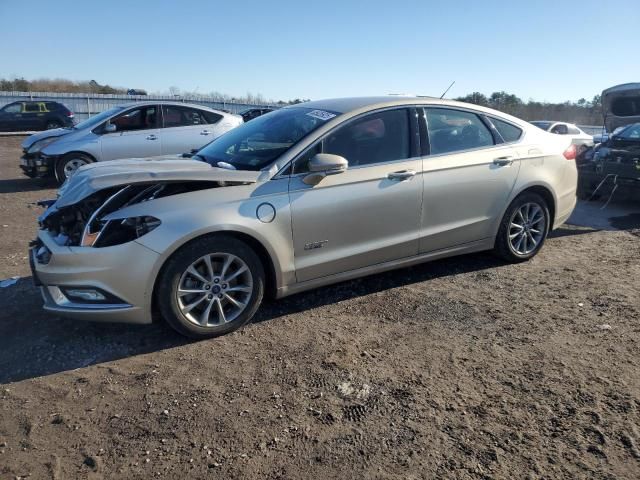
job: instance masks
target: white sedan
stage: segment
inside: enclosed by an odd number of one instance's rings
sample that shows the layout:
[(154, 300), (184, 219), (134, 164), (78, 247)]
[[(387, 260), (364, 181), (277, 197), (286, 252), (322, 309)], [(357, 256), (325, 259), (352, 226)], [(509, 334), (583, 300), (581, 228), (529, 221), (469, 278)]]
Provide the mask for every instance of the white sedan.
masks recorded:
[(574, 124), (564, 122), (546, 121), (531, 121), (530, 123), (538, 127), (547, 132), (566, 136), (572, 139), (572, 143), (581, 148), (589, 147), (594, 145), (594, 141), (593, 136), (586, 133)]

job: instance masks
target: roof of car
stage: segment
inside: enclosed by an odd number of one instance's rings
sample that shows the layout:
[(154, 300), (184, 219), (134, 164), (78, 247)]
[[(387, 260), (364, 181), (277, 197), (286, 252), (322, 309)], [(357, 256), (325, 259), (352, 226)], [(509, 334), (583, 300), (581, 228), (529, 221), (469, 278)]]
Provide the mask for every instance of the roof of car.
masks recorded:
[(428, 105), (447, 106), (463, 108), (469, 108), (492, 115), (498, 115), (512, 120), (521, 124), (525, 122), (502, 112), (480, 106), (457, 101), (425, 96), (411, 96), (387, 95), (385, 96), (357, 97), (327, 99), (301, 103), (289, 106), (284, 108), (290, 108), (301, 107), (325, 110), (344, 114), (359, 111), (365, 111), (377, 108), (381, 108), (406, 105)]
[(124, 108), (129, 108), (135, 106), (160, 105), (171, 105), (189, 107), (193, 107), (207, 110), (217, 112), (221, 112), (221, 110), (215, 109), (204, 105), (198, 104), (194, 104), (182, 102), (175, 101), (155, 100), (149, 100), (145, 101), (136, 101), (118, 105), (119, 107)]

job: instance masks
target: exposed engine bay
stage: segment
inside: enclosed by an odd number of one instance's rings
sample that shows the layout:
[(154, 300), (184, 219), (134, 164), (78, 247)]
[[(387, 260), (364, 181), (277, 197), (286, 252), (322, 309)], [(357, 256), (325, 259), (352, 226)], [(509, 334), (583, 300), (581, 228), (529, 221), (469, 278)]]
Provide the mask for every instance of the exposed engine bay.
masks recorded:
[(40, 203), (44, 205), (51, 204), (47, 210), (39, 219), (40, 228), (48, 230), (60, 246), (91, 246), (96, 248), (117, 245), (137, 239), (160, 225), (160, 220), (150, 216), (135, 217), (105, 221), (104, 217), (125, 207), (169, 196), (200, 190), (227, 186), (230, 182), (208, 181), (190, 181), (186, 182), (143, 183), (123, 185), (107, 188), (96, 192), (76, 203), (58, 208), (53, 201)]

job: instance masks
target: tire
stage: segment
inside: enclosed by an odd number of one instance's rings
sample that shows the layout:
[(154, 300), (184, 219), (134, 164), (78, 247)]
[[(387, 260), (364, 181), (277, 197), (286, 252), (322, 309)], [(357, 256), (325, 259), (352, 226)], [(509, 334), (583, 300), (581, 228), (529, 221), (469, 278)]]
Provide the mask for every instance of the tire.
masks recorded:
[(50, 120), (46, 122), (45, 126), (45, 130), (60, 128), (62, 127), (62, 123), (56, 120)]
[[(256, 253), (245, 243), (233, 237), (225, 235), (215, 235), (198, 239), (181, 248), (170, 257), (161, 271), (156, 290), (156, 303), (160, 314), (171, 327), (182, 335), (196, 339), (212, 338), (229, 333), (242, 327), (250, 321), (259, 307), (263, 298), (265, 289), (265, 275), (263, 265)], [(210, 260), (213, 275), (208, 274), (207, 256)], [(224, 264), (230, 260), (231, 262), (224, 273)], [(190, 273), (195, 268), (197, 275)], [(247, 268), (246, 272), (241, 270), (243, 266)], [(241, 309), (237, 305), (244, 305)]]
[(60, 185), (68, 178), (75, 173), (76, 170), (81, 166), (95, 162), (92, 158), (82, 153), (72, 153), (66, 155), (57, 161), (55, 167), (55, 176), (58, 183)]
[[(527, 261), (536, 255), (543, 246), (549, 231), (550, 221), (550, 216), (547, 203), (540, 195), (533, 193), (524, 193), (514, 199), (507, 209), (501, 222), (495, 242), (494, 251), (501, 258), (511, 263), (517, 263)], [(512, 223), (525, 226), (522, 230), (512, 226)], [(535, 245), (531, 245), (532, 240), (535, 241)], [(526, 211), (527, 205), (529, 209), (527, 215)]]

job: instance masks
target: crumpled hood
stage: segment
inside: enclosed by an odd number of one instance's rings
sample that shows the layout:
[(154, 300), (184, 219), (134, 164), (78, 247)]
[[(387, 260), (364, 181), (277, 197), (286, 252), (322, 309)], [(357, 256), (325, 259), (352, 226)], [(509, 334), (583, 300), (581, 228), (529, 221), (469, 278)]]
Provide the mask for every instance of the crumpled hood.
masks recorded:
[(32, 135), (28, 137), (21, 143), (21, 147), (24, 149), (31, 147), (35, 142), (46, 138), (63, 136), (74, 132), (75, 130), (68, 128), (60, 128), (56, 129), (46, 130)]
[(77, 203), (95, 192), (112, 187), (129, 184), (189, 181), (216, 181), (223, 182), (256, 183), (263, 172), (259, 171), (229, 170), (211, 166), (205, 162), (187, 159), (176, 159), (175, 155), (163, 157), (155, 157), (151, 159), (135, 159), (117, 160), (93, 163), (80, 168), (72, 177), (63, 184), (58, 193), (58, 198), (55, 205), (59, 208)]

